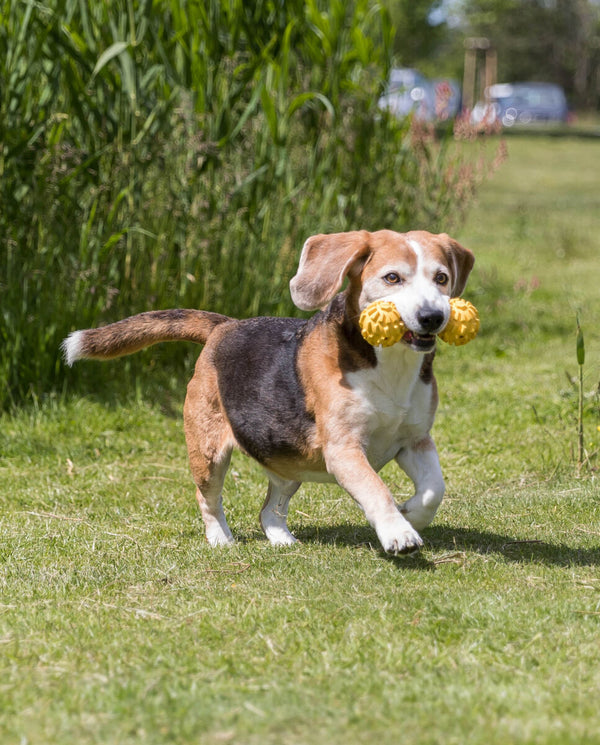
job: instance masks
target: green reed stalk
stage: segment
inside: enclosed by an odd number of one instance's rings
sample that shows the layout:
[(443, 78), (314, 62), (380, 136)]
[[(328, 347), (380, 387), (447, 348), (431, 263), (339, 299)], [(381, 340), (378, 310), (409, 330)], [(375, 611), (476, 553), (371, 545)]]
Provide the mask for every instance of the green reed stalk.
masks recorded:
[(585, 352), (584, 337), (580, 322), (579, 314), (577, 314), (577, 323), (576, 352), (578, 367), (578, 412), (577, 431), (578, 453), (577, 466), (579, 472), (583, 466), (585, 454), (584, 441), (584, 426), (583, 421), (584, 399), (583, 370), (585, 359)]

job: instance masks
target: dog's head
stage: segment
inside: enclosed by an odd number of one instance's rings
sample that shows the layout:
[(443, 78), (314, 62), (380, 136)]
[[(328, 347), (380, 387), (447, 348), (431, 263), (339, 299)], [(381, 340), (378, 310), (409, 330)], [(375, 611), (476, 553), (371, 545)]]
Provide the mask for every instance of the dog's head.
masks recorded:
[(328, 304), (348, 277), (348, 306), (357, 319), (361, 311), (371, 303), (378, 300), (389, 300), (394, 302), (408, 330), (402, 341), (416, 351), (428, 352), (435, 346), (435, 336), (447, 323), (450, 311), (449, 298), (461, 296), (474, 263), (473, 253), (447, 235), (416, 231), (402, 234), (387, 230), (374, 232), (360, 231), (326, 235), (317, 235), (308, 239), (303, 248), (297, 273), (290, 283), (292, 299), (299, 308), (306, 310), (321, 308)]

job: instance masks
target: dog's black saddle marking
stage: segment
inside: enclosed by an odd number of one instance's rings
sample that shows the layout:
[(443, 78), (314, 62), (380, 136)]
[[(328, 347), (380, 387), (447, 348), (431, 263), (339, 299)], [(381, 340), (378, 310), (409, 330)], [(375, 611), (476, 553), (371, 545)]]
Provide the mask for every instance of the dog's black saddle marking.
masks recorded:
[(263, 317), (242, 321), (227, 333), (219, 343), (214, 353), (220, 394), (234, 434), (240, 446), (250, 455), (263, 464), (277, 456), (296, 455), (314, 427), (314, 420), (306, 410), (305, 397), (298, 374), (296, 363), (299, 344), (306, 331), (307, 321), (300, 319)]

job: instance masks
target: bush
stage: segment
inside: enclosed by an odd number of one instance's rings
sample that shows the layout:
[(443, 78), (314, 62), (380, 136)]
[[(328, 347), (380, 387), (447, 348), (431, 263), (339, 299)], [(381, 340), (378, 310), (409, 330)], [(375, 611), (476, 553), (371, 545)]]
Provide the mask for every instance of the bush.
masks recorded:
[(453, 172), (445, 150), (419, 136), (417, 145), (409, 121), (397, 122), (377, 110), (376, 103), (388, 71), (391, 31), (385, 11), (371, 0), (320, 2), (260, 0), (251, 4), (221, 0), (123, 0), (106, 4), (82, 0), (50, 0), (46, 5), (0, 0), (0, 186), (2, 202), (0, 229), (2, 313), (0, 319), (0, 408), (55, 389), (65, 379), (75, 382), (80, 372), (65, 374), (58, 351), (60, 341), (71, 329), (103, 323), (143, 310), (184, 306), (208, 308), (235, 316), (294, 313), (287, 287), (304, 240), (312, 233), (355, 228), (437, 229), (453, 206)]

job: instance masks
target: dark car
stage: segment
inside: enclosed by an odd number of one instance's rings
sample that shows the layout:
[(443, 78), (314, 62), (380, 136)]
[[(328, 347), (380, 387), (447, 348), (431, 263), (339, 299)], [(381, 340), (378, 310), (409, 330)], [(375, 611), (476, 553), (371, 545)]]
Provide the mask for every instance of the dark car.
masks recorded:
[(566, 122), (568, 118), (568, 108), (566, 98), (563, 90), (560, 86), (550, 83), (529, 82), (525, 83), (500, 84), (493, 85), (487, 90), (488, 102), (477, 104), (473, 111), (473, 121), (491, 123), (500, 120), (503, 126), (508, 127), (518, 124), (527, 124), (543, 122)]

